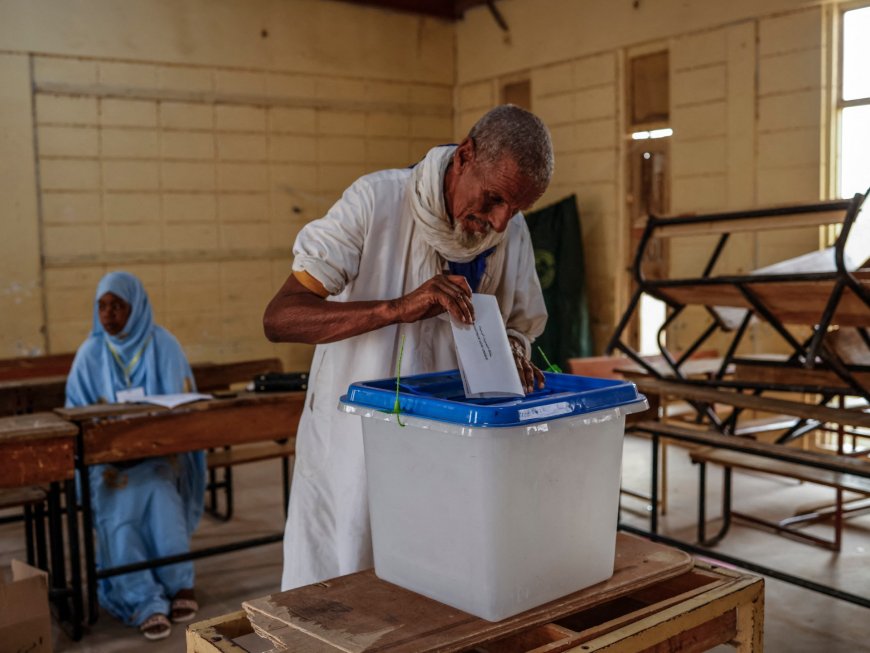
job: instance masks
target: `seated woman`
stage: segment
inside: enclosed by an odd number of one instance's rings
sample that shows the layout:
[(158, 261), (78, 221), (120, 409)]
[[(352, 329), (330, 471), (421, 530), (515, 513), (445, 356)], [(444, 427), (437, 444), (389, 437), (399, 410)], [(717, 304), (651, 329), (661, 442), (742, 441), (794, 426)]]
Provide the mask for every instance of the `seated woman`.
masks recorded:
[[(202, 514), (205, 484), (205, 456), (201, 451), (166, 457), (150, 458), (115, 464), (94, 465), (89, 468), (90, 489), (97, 540), (97, 564), (104, 569), (188, 552), (192, 534)], [(150, 302), (141, 281), (127, 272), (112, 272), (104, 277), (97, 287), (92, 332), (77, 351), (66, 387), (67, 407), (105, 402), (114, 403), (130, 397), (192, 391), (194, 383), (191, 369), (177, 340), (168, 331), (154, 324)], [(99, 602), (106, 610), (129, 625), (138, 626), (147, 639), (161, 639), (170, 635), (171, 623), (192, 620), (198, 607), (193, 595), (194, 569), (192, 561), (100, 579), (98, 586)]]

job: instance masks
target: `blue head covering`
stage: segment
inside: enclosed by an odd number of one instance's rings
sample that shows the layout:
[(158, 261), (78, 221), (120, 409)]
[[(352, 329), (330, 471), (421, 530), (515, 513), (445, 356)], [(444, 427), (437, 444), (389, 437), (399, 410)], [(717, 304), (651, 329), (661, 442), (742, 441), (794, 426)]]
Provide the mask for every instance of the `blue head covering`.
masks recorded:
[[(148, 296), (140, 280), (128, 272), (111, 272), (102, 278), (98, 285), (94, 301), (92, 332), (77, 353), (67, 384), (67, 406), (73, 406), (116, 401), (117, 391), (133, 387), (142, 387), (146, 395), (177, 393), (193, 389), (192, 372), (181, 348), (173, 336), (164, 329), (154, 324), (152, 310)], [(98, 300), (107, 292), (111, 292), (130, 304), (131, 310), (127, 323), (118, 335), (109, 335), (99, 321)]]
[[(140, 363), (153, 335), (154, 328), (153, 315), (148, 296), (140, 280), (130, 273), (121, 271), (108, 273), (98, 284), (94, 305), (92, 335), (105, 337), (109, 349), (119, 366), (123, 366), (122, 373), (131, 375)], [(128, 320), (121, 333), (113, 336), (106, 332), (99, 319), (99, 299), (109, 291), (130, 305), (131, 311)]]

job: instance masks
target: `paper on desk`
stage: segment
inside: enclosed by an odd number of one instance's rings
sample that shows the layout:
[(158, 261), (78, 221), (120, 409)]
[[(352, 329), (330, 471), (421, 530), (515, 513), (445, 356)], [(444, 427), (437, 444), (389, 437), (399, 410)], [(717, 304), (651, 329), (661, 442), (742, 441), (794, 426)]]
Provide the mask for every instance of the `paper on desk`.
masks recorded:
[(170, 409), (184, 404), (213, 398), (211, 394), (193, 393), (178, 393), (176, 394), (149, 395), (138, 398), (125, 403), (146, 403), (165, 407)]
[(466, 396), (470, 398), (497, 397), (523, 397), (524, 393), (497, 301), (495, 296), (475, 293), (472, 297), (475, 314), (475, 321), (473, 325), (465, 325), (451, 319), (451, 323), (460, 371)]

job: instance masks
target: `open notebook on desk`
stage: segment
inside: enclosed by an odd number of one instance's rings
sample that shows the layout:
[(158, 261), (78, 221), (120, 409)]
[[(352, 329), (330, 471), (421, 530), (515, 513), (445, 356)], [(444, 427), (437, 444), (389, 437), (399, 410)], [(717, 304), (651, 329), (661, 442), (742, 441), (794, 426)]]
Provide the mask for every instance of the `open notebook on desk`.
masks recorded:
[(144, 392), (135, 392), (135, 390), (141, 390), (141, 388), (137, 388), (130, 391), (116, 393), (116, 398), (119, 403), (143, 403), (161, 406), (166, 408), (171, 409), (184, 404), (191, 403), (202, 400), (212, 399), (213, 395), (200, 393), (181, 393), (157, 395), (145, 395)]

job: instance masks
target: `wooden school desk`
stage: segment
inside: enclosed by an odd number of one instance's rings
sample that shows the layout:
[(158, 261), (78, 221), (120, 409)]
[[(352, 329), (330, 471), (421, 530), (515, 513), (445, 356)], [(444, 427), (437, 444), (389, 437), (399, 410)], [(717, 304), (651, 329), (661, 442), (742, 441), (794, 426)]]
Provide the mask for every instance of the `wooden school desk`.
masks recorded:
[[(81, 637), (82, 612), (81, 575), (79, 561), (79, 543), (74, 476), (74, 446), (78, 428), (50, 412), (0, 418), (0, 495), (29, 488), (39, 491), (35, 486), (49, 485), (47, 497), (51, 565), (47, 564), (46, 546), (42, 521), (40, 500), (37, 508), (36, 559), (40, 567), (51, 571), (52, 596), (59, 600), (59, 616), (64, 620), (69, 612), (65, 600), (70, 597), (72, 611), (69, 615), (73, 640)], [(61, 491), (65, 494), (67, 518), (67, 540), (69, 545), (72, 587), (66, 587), (65, 549), (62, 524)], [(28, 544), (28, 558), (33, 558), (32, 527), (29, 517), (25, 525)]]
[(615, 576), (602, 583), (499, 622), (487, 622), (378, 579), (371, 570), (243, 603), (245, 610), (188, 626), (187, 653), (246, 653), (253, 630), (269, 634), (271, 650), (304, 653), (366, 652), (400, 653), (525, 653), (665, 651), (702, 651), (727, 642), (745, 652), (763, 650), (763, 579), (698, 562), (681, 551), (622, 533), (618, 535)]
[[(170, 558), (117, 568), (97, 570), (95, 564), (92, 514), (87, 469), (90, 465), (125, 461), (248, 443), (294, 438), (304, 402), (305, 392), (283, 393), (240, 393), (230, 398), (220, 398), (183, 405), (171, 410), (155, 406), (124, 404), (99, 405), (57, 410), (57, 414), (79, 425), (76, 447), (76, 466), (81, 471), (85, 559), (87, 574), (89, 621), (94, 624), (98, 613), (96, 591), (96, 579), (169, 563)], [(173, 556), (172, 561), (187, 560), (282, 540), (283, 533), (276, 533), (242, 542), (193, 551), (186, 556)]]

